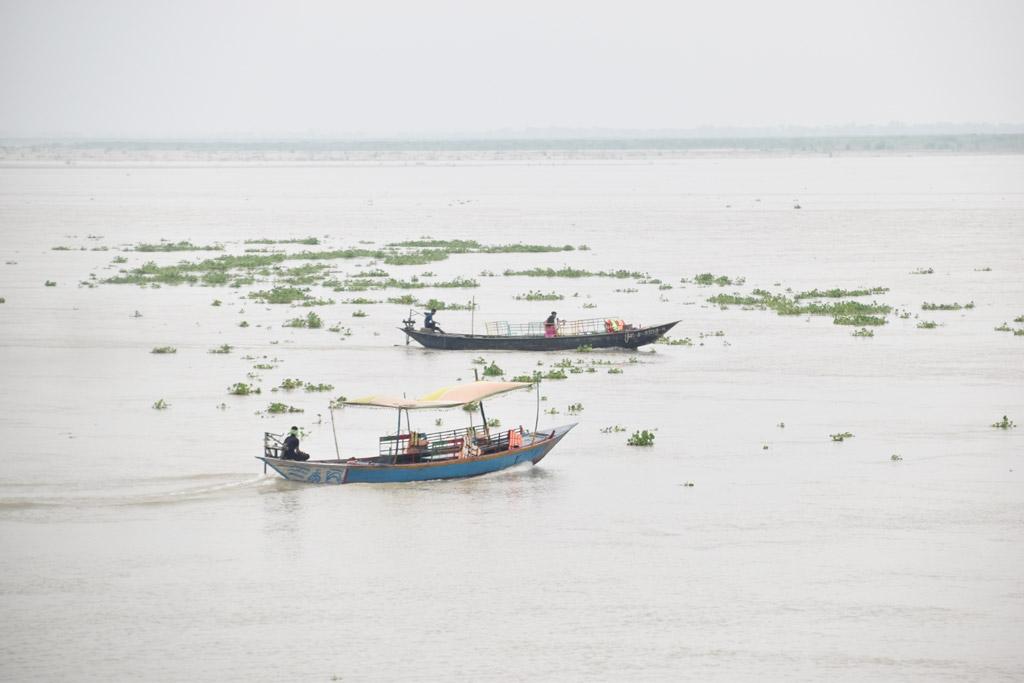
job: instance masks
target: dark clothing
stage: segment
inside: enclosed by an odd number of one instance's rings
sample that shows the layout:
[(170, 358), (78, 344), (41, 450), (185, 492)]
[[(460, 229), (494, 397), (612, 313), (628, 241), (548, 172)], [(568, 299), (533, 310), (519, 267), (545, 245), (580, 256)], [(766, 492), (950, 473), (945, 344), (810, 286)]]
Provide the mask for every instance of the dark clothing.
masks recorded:
[(438, 326), (433, 317), (433, 313), (429, 312), (425, 314), (424, 323), (424, 327), (427, 329), (438, 332), (443, 333), (443, 330)]
[(555, 325), (556, 323), (556, 318), (555, 314), (552, 314), (546, 319), (545, 324), (548, 325)]
[(300, 443), (298, 437), (293, 434), (289, 434), (284, 440), (284, 447), (285, 449), (282, 455), (283, 459), (302, 461), (308, 460), (309, 456), (299, 450), (299, 445)]

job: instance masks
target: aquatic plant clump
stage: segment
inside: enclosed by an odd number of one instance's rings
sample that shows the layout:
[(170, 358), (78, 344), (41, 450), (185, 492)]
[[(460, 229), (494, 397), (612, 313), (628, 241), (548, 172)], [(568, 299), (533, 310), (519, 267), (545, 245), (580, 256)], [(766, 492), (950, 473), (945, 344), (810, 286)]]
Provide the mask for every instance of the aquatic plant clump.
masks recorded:
[(652, 431), (646, 430), (636, 431), (627, 439), (626, 445), (630, 446), (649, 447), (654, 445), (655, 435)]
[(214, 354), (229, 354), (233, 349), (232, 345), (227, 344), (223, 344), (220, 346), (209, 350), (209, 353)]
[(841, 442), (849, 438), (853, 438), (855, 434), (848, 432), (844, 432), (832, 434), (829, 435), (834, 442)]
[(853, 297), (884, 294), (890, 290), (886, 287), (875, 287), (871, 288), (848, 290), (837, 288), (822, 290), (815, 289), (798, 293), (793, 298), (797, 300), (813, 298), (834, 298)]
[(246, 383), (238, 382), (227, 388), (230, 395), (244, 396), (257, 394), (261, 394), (261, 389), (254, 385), (250, 385)]
[(139, 252), (169, 252), (192, 251), (221, 251), (225, 248), (221, 245), (196, 245), (188, 241), (181, 241), (177, 242), (162, 242), (153, 244), (143, 243), (138, 244), (128, 250)]
[(565, 299), (563, 295), (553, 292), (547, 293), (532, 290), (524, 294), (519, 294), (514, 297), (515, 300), (536, 301), (556, 301)]
[(247, 298), (268, 304), (288, 304), (309, 299), (308, 289), (304, 289), (288, 286), (290, 287), (275, 287), (270, 290), (261, 290), (252, 292), (248, 294)]
[(919, 329), (934, 329), (938, 327), (938, 323), (931, 321), (919, 321), (916, 326)]
[(1004, 415), (1000, 421), (996, 422), (991, 425), (994, 428), (1004, 429), (1008, 429), (1015, 428), (1017, 425), (1013, 421), (1009, 419), (1007, 415)]
[(505, 374), (503, 370), (492, 361), (489, 366), (485, 367), (482, 374), (485, 376), (501, 376)]
[(270, 414), (299, 413), (305, 412), (304, 410), (278, 402), (272, 402), (265, 411)]
[(161, 398), (156, 401), (156, 402), (151, 405), (153, 409), (161, 410), (169, 408), (170, 404), (165, 401), (165, 400)]
[(323, 324), (321, 318), (314, 312), (310, 311), (305, 318), (294, 318), (284, 323), (283, 327), (304, 328), (317, 329), (322, 327)]
[(874, 331), (866, 328), (862, 328), (851, 333), (851, 336), (858, 337), (864, 337), (866, 338), (874, 336)]
[(955, 302), (951, 304), (923, 302), (922, 306), (922, 310), (934, 311), (936, 310), (949, 311), (953, 311), (965, 309), (972, 309), (976, 306), (973, 301), (961, 306), (959, 303)]
[(855, 325), (864, 326), (868, 325), (875, 326), (885, 325), (887, 321), (884, 317), (873, 316), (860, 314), (852, 315), (838, 315), (833, 318), (833, 323), (839, 325)]
[(165, 346), (161, 347), (156, 347), (151, 350), (151, 354), (174, 354), (178, 351), (175, 347), (169, 346)]

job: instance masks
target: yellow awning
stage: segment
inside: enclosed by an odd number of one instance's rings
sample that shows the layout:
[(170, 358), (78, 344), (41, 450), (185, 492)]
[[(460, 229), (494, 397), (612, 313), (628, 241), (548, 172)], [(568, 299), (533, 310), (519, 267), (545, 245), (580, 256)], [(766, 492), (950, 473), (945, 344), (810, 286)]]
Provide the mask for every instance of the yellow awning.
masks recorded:
[(431, 409), (455, 407), (501, 394), (533, 386), (530, 382), (496, 382), (478, 381), (470, 383), (455, 385), (439, 389), (417, 399), (409, 399), (384, 395), (374, 395), (345, 401), (343, 405), (384, 407), (400, 409)]

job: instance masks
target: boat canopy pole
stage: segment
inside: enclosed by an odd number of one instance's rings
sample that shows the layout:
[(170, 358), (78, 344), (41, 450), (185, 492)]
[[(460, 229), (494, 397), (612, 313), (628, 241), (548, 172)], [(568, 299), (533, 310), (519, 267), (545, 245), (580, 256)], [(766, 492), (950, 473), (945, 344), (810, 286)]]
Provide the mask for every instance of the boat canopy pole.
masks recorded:
[(482, 400), (479, 403), (479, 404), (485, 436), (486, 434), (489, 438), (489, 430), (486, 416), (484, 408), (484, 404)]
[(539, 423), (540, 401), (540, 380), (538, 379), (535, 384), (536, 390), (536, 406), (535, 417), (534, 440), (536, 440), (538, 427)]
[(334, 407), (333, 403), (329, 405), (329, 409), (331, 418), (332, 430), (336, 452), (336, 457), (340, 462), (340, 451), (337, 438), (336, 427), (334, 416)]

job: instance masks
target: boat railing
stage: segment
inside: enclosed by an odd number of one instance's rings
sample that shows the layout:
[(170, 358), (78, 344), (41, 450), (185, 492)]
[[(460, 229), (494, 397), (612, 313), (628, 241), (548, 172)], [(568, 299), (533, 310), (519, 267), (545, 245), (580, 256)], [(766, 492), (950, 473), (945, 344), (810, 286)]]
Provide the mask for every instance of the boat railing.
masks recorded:
[(285, 450), (284, 442), (285, 434), (278, 434), (265, 432), (264, 439), (264, 457), (280, 458)]
[[(622, 321), (617, 317), (609, 317), (570, 321), (557, 321), (556, 326), (556, 336), (575, 336), (591, 334), (602, 334), (616, 330), (611, 328)], [(495, 336), (545, 336), (545, 322), (511, 323), (504, 321), (485, 322), (485, 328), (488, 335)]]
[[(385, 436), (379, 438), (379, 457), (395, 462), (419, 462), (496, 452), (509, 449), (512, 443), (522, 443), (522, 427), (512, 430), (476, 426), (430, 433), (414, 432)], [(510, 432), (517, 432), (519, 437), (515, 439)]]

